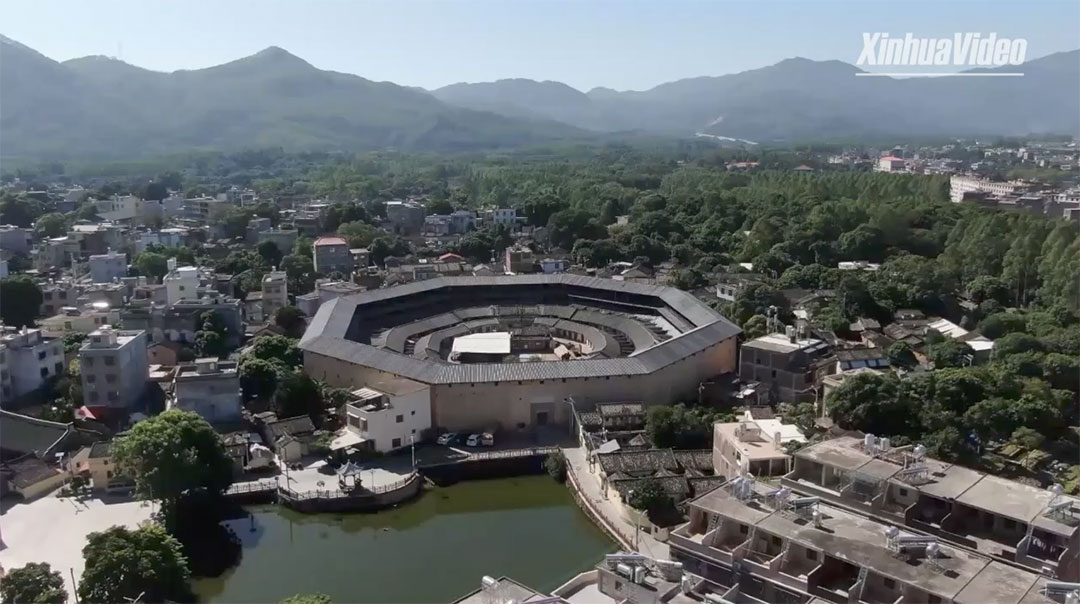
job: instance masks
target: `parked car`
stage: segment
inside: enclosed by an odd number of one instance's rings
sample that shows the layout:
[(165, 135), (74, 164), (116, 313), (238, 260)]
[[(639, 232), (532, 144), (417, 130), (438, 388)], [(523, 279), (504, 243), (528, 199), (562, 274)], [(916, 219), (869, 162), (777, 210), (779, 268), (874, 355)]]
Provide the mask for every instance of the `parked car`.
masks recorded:
[(472, 434), (467, 438), (466, 446), (472, 447), (476, 447), (480, 446), (482, 439), (482, 435), (478, 433)]
[(458, 439), (458, 434), (454, 432), (449, 432), (441, 435), (437, 438), (437, 444), (442, 445), (451, 445), (455, 443)]
[(489, 432), (486, 432), (481, 435), (481, 445), (487, 447), (494, 446), (494, 438), (493, 434)]

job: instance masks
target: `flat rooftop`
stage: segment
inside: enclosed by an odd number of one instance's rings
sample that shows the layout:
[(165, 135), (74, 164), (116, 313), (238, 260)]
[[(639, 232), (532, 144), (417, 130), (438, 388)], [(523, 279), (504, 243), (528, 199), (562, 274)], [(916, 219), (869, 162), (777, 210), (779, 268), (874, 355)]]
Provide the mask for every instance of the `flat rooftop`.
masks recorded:
[(482, 587), (453, 602), (452, 604), (492, 604), (492, 602), (505, 603), (514, 602), (524, 604), (532, 600), (546, 599), (550, 597), (538, 591), (528, 587), (506, 576), (496, 579), (496, 583), (491, 590), (491, 594), (485, 592)]
[(452, 353), (479, 354), (494, 354), (505, 355), (511, 352), (511, 334), (507, 332), (490, 332), (465, 335), (453, 339)]
[(1037, 528), (1068, 538), (1080, 527), (1080, 500), (1065, 495), (1056, 502), (1071, 502), (1061, 514), (1050, 514), (1047, 508), (1054, 496), (1048, 490), (1009, 480), (927, 457), (920, 463), (928, 469), (923, 480), (909, 481), (896, 475), (902, 468), (902, 449), (895, 449), (890, 453), (870, 455), (863, 448), (863, 440), (852, 437), (841, 437), (807, 446), (796, 453), (795, 458), (808, 460), (882, 480), (890, 480), (934, 497), (955, 501), (966, 506), (1024, 523), (1033, 523)]
[(789, 457), (782, 445), (778, 445), (774, 442), (772, 433), (761, 431), (757, 437), (750, 437), (745, 434), (741, 439), (738, 434), (740, 426), (744, 423), (753, 426), (752, 422), (733, 422), (729, 423), (717, 423), (714, 428), (715, 434), (734, 444), (748, 460), (785, 459)]
[(743, 344), (743, 348), (748, 347), (761, 349), (783, 353), (789, 353), (799, 351), (816, 351), (825, 347), (826, 343), (822, 340), (810, 338), (797, 339), (793, 341), (784, 334), (778, 333), (773, 333), (753, 339)]
[[(885, 532), (889, 525), (821, 501), (816, 505), (821, 518), (820, 525), (784, 510), (777, 510), (765, 501), (765, 495), (773, 488), (763, 483), (755, 483), (750, 500), (741, 500), (732, 495), (727, 487), (717, 489), (694, 500), (692, 506), (741, 523), (754, 525), (758, 529), (881, 575), (913, 586), (944, 599), (973, 604), (991, 602), (1014, 604), (1023, 601), (1040, 577), (1037, 573), (1011, 566), (988, 557), (942, 543), (939, 555), (931, 561), (924, 556), (901, 557), (888, 547)], [(921, 534), (901, 528), (901, 535)]]

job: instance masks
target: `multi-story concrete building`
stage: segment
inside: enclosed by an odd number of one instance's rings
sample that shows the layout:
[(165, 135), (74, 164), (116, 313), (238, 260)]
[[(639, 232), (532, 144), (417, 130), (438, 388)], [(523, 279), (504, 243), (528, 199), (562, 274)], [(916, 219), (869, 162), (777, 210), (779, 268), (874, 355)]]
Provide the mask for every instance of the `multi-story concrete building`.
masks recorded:
[(785, 334), (775, 333), (750, 340), (742, 345), (740, 354), (739, 375), (742, 380), (749, 382), (760, 382), (768, 386), (769, 397), (776, 402), (794, 403), (816, 399), (814, 389), (822, 378), (835, 368), (835, 364), (828, 362), (828, 347), (825, 341), (797, 336), (795, 327), (788, 327)]
[(183, 300), (191, 300), (199, 298), (200, 277), (198, 268), (193, 266), (178, 267), (175, 258), (169, 258), (168, 263), (168, 272), (163, 279), (166, 289), (167, 303), (171, 305)]
[(1039, 574), (916, 529), (894, 525), (812, 496), (758, 482), (748, 475), (735, 478), (723, 486), (690, 502), (688, 523), (669, 533), (672, 560), (682, 562), (684, 570), (715, 584), (738, 586), (739, 601), (803, 604), (812, 603), (953, 603), (957, 604), (1063, 602), (1064, 591), (1054, 594), (1054, 583)]
[(510, 247), (506, 248), (504, 255), (504, 271), (509, 274), (526, 274), (535, 272), (536, 262), (535, 256), (530, 248), (518, 245), (515, 245)]
[(91, 481), (90, 486), (91, 490), (99, 495), (116, 492), (131, 490), (134, 486), (134, 481), (120, 472), (112, 457), (112, 442), (97, 442), (80, 450), (71, 457), (68, 465), (71, 472), (89, 477)]
[(884, 156), (879, 159), (875, 168), (876, 171), (883, 172), (902, 172), (906, 171), (906, 162), (903, 158), (892, 156)]
[(67, 333), (75, 333), (90, 334), (105, 325), (119, 324), (119, 310), (110, 307), (108, 303), (99, 302), (80, 307), (64, 307), (61, 313), (41, 320), (40, 327), (45, 335), (53, 337), (60, 337)]
[(129, 305), (121, 310), (121, 322), (126, 328), (146, 330), (150, 342), (173, 342), (194, 344), (197, 331), (203, 327), (202, 315), (210, 310), (219, 317), (226, 327), (226, 344), (233, 348), (240, 344), (244, 332), (242, 306), (239, 300), (215, 293), (198, 299), (185, 299), (173, 304), (164, 306), (154, 304), (149, 301), (143, 304)]
[(223, 197), (204, 197), (185, 199), (182, 217), (198, 225), (211, 225), (219, 221), (229, 210), (235, 206)]
[(164, 228), (158, 231), (146, 232), (140, 233), (139, 238), (135, 243), (135, 249), (137, 253), (142, 253), (151, 245), (169, 248), (184, 247), (187, 243), (191, 233), (188, 229), (180, 227)]
[(258, 243), (268, 241), (272, 242), (283, 255), (290, 254), (294, 247), (298, 236), (298, 231), (294, 229), (268, 229), (258, 233)]
[(46, 273), (67, 267), (73, 259), (82, 256), (78, 241), (74, 237), (65, 236), (41, 240), (30, 252), (30, 257), (35, 269), (42, 273)]
[(79, 357), (85, 403), (92, 407), (105, 407), (113, 409), (127, 409), (133, 407), (141, 398), (145, 390), (149, 375), (147, 351), (147, 337), (145, 332), (140, 330), (116, 330), (109, 326), (105, 326), (91, 333), (79, 351)]
[(24, 328), (18, 330), (11, 328), (5, 328), (0, 336), (0, 342), (6, 349), (6, 366), (9, 373), (11, 398), (19, 397), (40, 388), (45, 380), (64, 374), (65, 370), (62, 340), (45, 336), (40, 329)]
[(922, 446), (891, 447), (888, 440), (867, 435), (863, 438), (844, 437), (822, 442), (803, 448), (794, 454), (794, 470), (782, 480), (790, 488), (874, 515), (964, 546), (984, 554), (1004, 559), (1070, 581), (1080, 581), (1080, 500), (1063, 495), (1060, 490), (1038, 488), (926, 457)]
[(61, 313), (64, 307), (77, 306), (77, 299), (81, 292), (76, 286), (74, 282), (68, 279), (48, 282), (42, 286), (42, 302), (39, 315), (48, 317)]
[(249, 220), (246, 228), (245, 239), (247, 243), (252, 244), (259, 242), (259, 234), (272, 228), (272, 221), (266, 217), (254, 217)]
[(145, 220), (154, 217), (159, 216), (165, 219), (180, 218), (184, 212), (185, 201), (183, 197), (177, 193), (172, 193), (162, 200), (143, 200), (140, 212), (140, 217)]
[(141, 210), (142, 200), (133, 195), (115, 195), (111, 198), (107, 199), (95, 200), (94, 204), (97, 210), (97, 215), (104, 220), (111, 222), (121, 222), (130, 221), (140, 216)]
[(173, 397), (168, 407), (195, 412), (211, 423), (231, 422), (241, 419), (242, 405), (241, 388), (236, 363), (220, 361), (215, 358), (199, 358), (193, 364), (181, 365), (176, 372), (174, 380)]
[(431, 414), (431, 389), (424, 384), (402, 379), (388, 379), (352, 392), (352, 398), (342, 409), (345, 427), (332, 442), (331, 449), (351, 447), (381, 452), (389, 452), (425, 439), (432, 427)]
[(126, 253), (109, 250), (106, 254), (97, 254), (89, 256), (88, 266), (92, 282), (97, 283), (109, 283), (126, 276), (128, 270), (127, 257)]
[(353, 261), (349, 246), (345, 239), (337, 236), (328, 236), (317, 238), (313, 244), (313, 262), (316, 272), (326, 275), (335, 272), (339, 272), (347, 276), (352, 273)]
[(292, 223), (294, 228), (301, 234), (308, 236), (313, 236), (317, 235), (323, 231), (323, 227), (330, 205), (322, 202), (309, 202), (296, 209), (292, 216)]
[(512, 227), (518, 223), (517, 208), (498, 208), (491, 211), (491, 220), (493, 224), (501, 226)]
[(971, 175), (955, 175), (950, 177), (950, 197), (953, 202), (959, 202), (964, 200), (966, 194), (987, 194), (998, 197), (1011, 197), (1027, 189), (1027, 184), (1021, 181), (1010, 181), (1006, 182), (994, 181)]
[(288, 297), (287, 276), (284, 271), (270, 271), (263, 277), (261, 285), (263, 315), (268, 319), (272, 319), (277, 311), (281, 308), (288, 305)]
[(748, 471), (755, 476), (775, 476), (788, 473), (791, 469), (791, 457), (783, 447), (790, 442), (805, 443), (806, 439), (797, 426), (783, 423), (777, 419), (755, 419), (748, 410), (738, 422), (720, 423), (714, 424), (713, 465), (715, 473), (720, 476), (733, 477)]
[(77, 242), (79, 255), (84, 258), (94, 254), (104, 254), (113, 249), (123, 249), (126, 244), (126, 229), (120, 225), (108, 223), (99, 223), (95, 224), (74, 224), (68, 236)]
[(414, 201), (393, 200), (386, 203), (386, 211), (388, 227), (392, 232), (400, 234), (413, 234), (419, 232), (424, 225), (425, 211), (423, 205)]
[(0, 225), (0, 250), (6, 250), (12, 252), (25, 254), (29, 252), (32, 242), (32, 230), (12, 225)]
[(96, 283), (84, 286), (76, 299), (76, 306), (81, 307), (92, 304), (101, 303), (107, 304), (112, 308), (120, 308), (124, 306), (128, 295), (128, 287), (125, 283)]

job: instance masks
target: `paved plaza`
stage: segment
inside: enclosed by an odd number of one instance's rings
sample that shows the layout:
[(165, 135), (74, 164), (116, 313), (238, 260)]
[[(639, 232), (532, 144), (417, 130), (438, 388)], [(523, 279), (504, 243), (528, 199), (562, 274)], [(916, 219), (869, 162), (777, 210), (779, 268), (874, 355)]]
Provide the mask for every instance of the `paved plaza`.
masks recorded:
[(93, 498), (82, 500), (47, 496), (28, 503), (5, 504), (0, 514), (0, 565), (5, 571), (32, 562), (45, 562), (63, 575), (69, 594), (69, 602), (75, 602), (71, 575), (80, 577), (84, 566), (82, 552), (88, 534), (105, 530), (117, 525), (133, 528), (150, 519), (152, 512), (150, 503), (123, 497)]
[[(305, 464), (303, 470), (289, 470), (286, 475), (284, 471), (276, 477), (278, 484), (299, 492), (323, 490), (337, 490), (339, 486), (337, 473), (327, 471), (325, 460), (316, 460)], [(363, 464), (358, 483), (369, 490), (401, 481), (413, 470), (408, 459), (402, 460), (386, 459), (375, 463)]]

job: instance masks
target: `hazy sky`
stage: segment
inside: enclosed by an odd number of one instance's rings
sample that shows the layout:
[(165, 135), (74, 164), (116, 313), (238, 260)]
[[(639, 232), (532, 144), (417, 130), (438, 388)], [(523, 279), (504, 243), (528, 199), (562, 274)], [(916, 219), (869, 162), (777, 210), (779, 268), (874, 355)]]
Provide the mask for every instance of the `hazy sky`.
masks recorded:
[(861, 33), (883, 31), (895, 36), (951, 37), (954, 32), (997, 32), (999, 36), (1028, 38), (1028, 59), (1080, 47), (1080, 0), (934, 0), (781, 1), (579, 0), (392, 0), (373, 2), (358, 0), (0, 0), (0, 32), (59, 61), (91, 54), (115, 55), (135, 65), (162, 71), (206, 67), (245, 56), (272, 45), (280, 46), (319, 67), (397, 83), (431, 88), (462, 81), (477, 82), (509, 77), (558, 80), (585, 91), (599, 85), (619, 89), (643, 89), (678, 78), (729, 73), (765, 66), (793, 56), (855, 62), (862, 47)]

